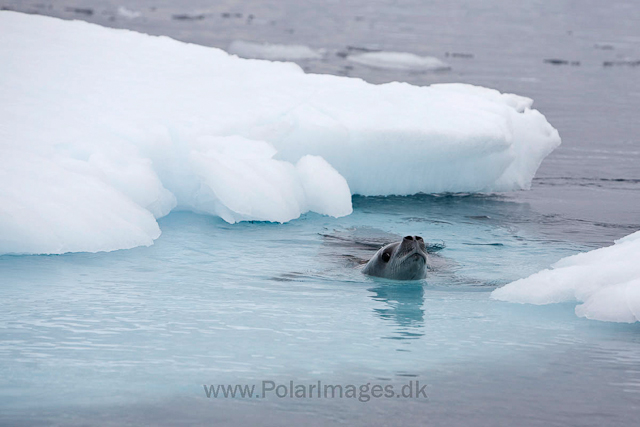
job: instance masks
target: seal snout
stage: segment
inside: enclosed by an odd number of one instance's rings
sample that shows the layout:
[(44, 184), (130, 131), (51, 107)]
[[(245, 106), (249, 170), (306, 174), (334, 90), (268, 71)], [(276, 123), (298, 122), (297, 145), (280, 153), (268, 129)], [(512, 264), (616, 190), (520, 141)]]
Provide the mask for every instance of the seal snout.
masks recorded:
[(419, 251), (419, 249), (424, 248), (424, 242), (421, 236), (405, 236), (401, 244), (401, 248), (405, 251), (409, 251), (413, 250), (415, 251)]
[(421, 236), (405, 236), (403, 240), (399, 249), (399, 255), (402, 254), (402, 259), (407, 260), (411, 259), (416, 261), (420, 259), (424, 262), (426, 262), (426, 254), (424, 248), (424, 242)]

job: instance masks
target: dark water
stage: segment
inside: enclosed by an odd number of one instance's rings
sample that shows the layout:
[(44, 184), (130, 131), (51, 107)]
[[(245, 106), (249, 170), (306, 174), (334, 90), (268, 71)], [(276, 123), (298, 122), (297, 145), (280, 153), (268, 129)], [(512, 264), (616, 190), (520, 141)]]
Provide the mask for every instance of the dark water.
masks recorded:
[[(160, 221), (164, 236), (152, 247), (102, 254), (72, 254), (56, 257), (0, 257), (0, 328), (0, 424), (13, 425), (300, 425), (540, 425), (634, 425), (640, 417), (640, 337), (637, 325), (617, 325), (576, 318), (571, 304), (540, 307), (498, 303), (487, 298), (494, 287), (532, 273), (575, 251), (606, 245), (640, 228), (640, 66), (631, 65), (640, 58), (640, 4), (632, 1), (251, 1), (59, 1), (54, 3), (0, 0), (0, 7), (98, 23), (223, 48), (234, 40), (306, 45), (328, 51), (324, 59), (298, 62), (309, 72), (360, 77), (374, 83), (405, 81), (420, 85), (445, 82), (466, 82), (527, 96), (559, 131), (564, 143), (543, 162), (530, 191), (486, 196), (419, 196), (404, 198), (354, 198), (354, 215), (336, 221), (311, 214), (283, 226), (264, 224), (226, 224), (216, 219), (178, 212)], [(345, 252), (321, 236), (339, 230), (341, 236), (368, 230), (434, 236), (447, 242), (447, 269), (432, 275), (425, 285), (400, 287), (364, 279), (336, 254)], [(399, 385), (411, 380), (427, 382), (428, 399), (374, 399), (366, 403), (351, 399), (206, 399), (203, 383), (257, 383), (270, 379), (281, 381)], [(409, 52), (437, 57), (451, 64), (451, 72), (417, 73), (373, 69), (345, 60), (349, 47)], [(141, 16), (127, 19), (117, 9), (122, 5)], [(293, 247), (296, 256), (281, 254)]]

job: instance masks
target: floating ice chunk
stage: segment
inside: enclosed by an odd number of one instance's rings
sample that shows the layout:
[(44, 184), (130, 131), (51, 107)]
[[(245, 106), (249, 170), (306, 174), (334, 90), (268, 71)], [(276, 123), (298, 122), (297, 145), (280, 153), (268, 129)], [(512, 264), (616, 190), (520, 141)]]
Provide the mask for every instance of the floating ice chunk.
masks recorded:
[[(333, 216), (351, 213), (350, 194), (377, 195), (452, 192), (503, 191), (528, 188), (541, 161), (561, 142), (557, 132), (531, 105), (531, 99), (468, 85), (438, 85), (423, 88), (401, 83), (372, 85), (358, 79), (324, 75), (307, 75), (294, 63), (244, 60), (220, 50), (127, 31), (103, 28), (94, 24), (0, 11), (0, 26), (3, 36), (12, 43), (0, 43), (0, 145), (13, 154), (0, 157), (0, 214), (3, 230), (15, 230), (3, 236), (3, 252), (58, 253), (62, 251), (105, 250), (148, 244), (160, 233), (154, 220), (176, 207), (220, 216), (230, 222), (252, 219), (284, 222), (309, 210)], [(34, 164), (41, 168), (28, 175)]]
[(347, 56), (347, 59), (353, 62), (367, 66), (377, 68), (394, 70), (417, 71), (441, 71), (451, 69), (450, 65), (439, 59), (434, 57), (419, 56), (411, 53), (397, 52), (390, 52), (382, 51), (380, 52), (368, 52), (360, 54)]
[(123, 6), (119, 6), (117, 10), (118, 14), (123, 17), (129, 19), (133, 19), (137, 18), (141, 16), (141, 12), (137, 11), (131, 10)]
[(640, 230), (622, 239), (617, 240), (614, 245), (564, 258), (553, 265), (551, 269), (546, 269), (527, 278), (516, 281), (493, 291), (492, 298), (500, 300), (521, 303), (545, 304), (576, 300), (583, 303), (577, 306), (575, 311), (578, 316), (596, 320), (633, 323), (640, 320), (640, 246)]
[(227, 51), (240, 57), (252, 59), (281, 60), (288, 61), (315, 59), (320, 59), (323, 55), (321, 51), (313, 49), (304, 45), (290, 45), (280, 44), (258, 43), (235, 40), (229, 46)]

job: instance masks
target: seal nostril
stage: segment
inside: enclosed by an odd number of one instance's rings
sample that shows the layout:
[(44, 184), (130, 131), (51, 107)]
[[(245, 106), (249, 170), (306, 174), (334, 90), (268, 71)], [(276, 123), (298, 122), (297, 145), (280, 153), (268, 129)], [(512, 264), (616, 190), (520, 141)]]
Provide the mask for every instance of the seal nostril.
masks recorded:
[(404, 240), (413, 240), (413, 236), (406, 236), (405, 235)]
[(421, 241), (423, 241), (423, 238), (420, 236), (415, 236), (416, 240)]

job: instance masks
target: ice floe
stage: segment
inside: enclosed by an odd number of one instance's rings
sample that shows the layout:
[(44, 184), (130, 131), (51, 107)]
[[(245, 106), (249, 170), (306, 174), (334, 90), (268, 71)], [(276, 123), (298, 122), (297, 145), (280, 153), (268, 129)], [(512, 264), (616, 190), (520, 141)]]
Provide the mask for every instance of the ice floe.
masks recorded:
[(229, 222), (252, 220), (285, 222), (311, 211), (337, 217), (351, 212), (350, 195), (403, 195), (419, 193), (507, 191), (528, 188), (541, 161), (561, 142), (557, 132), (532, 105), (532, 99), (469, 85), (453, 84), (418, 87), (403, 83), (373, 85), (356, 78), (306, 74), (293, 63), (240, 59), (221, 50), (128, 31), (104, 28), (91, 23), (0, 11), (0, 32), (6, 43), (0, 43), (0, 195), (0, 253), (52, 253), (112, 250), (150, 244), (160, 234), (156, 220), (176, 208), (217, 215)]
[(640, 320), (640, 230), (616, 241), (614, 245), (564, 258), (547, 269), (493, 291), (492, 298), (500, 300), (519, 303), (546, 304), (573, 301), (581, 302), (574, 310), (578, 316), (596, 320), (633, 323)]

